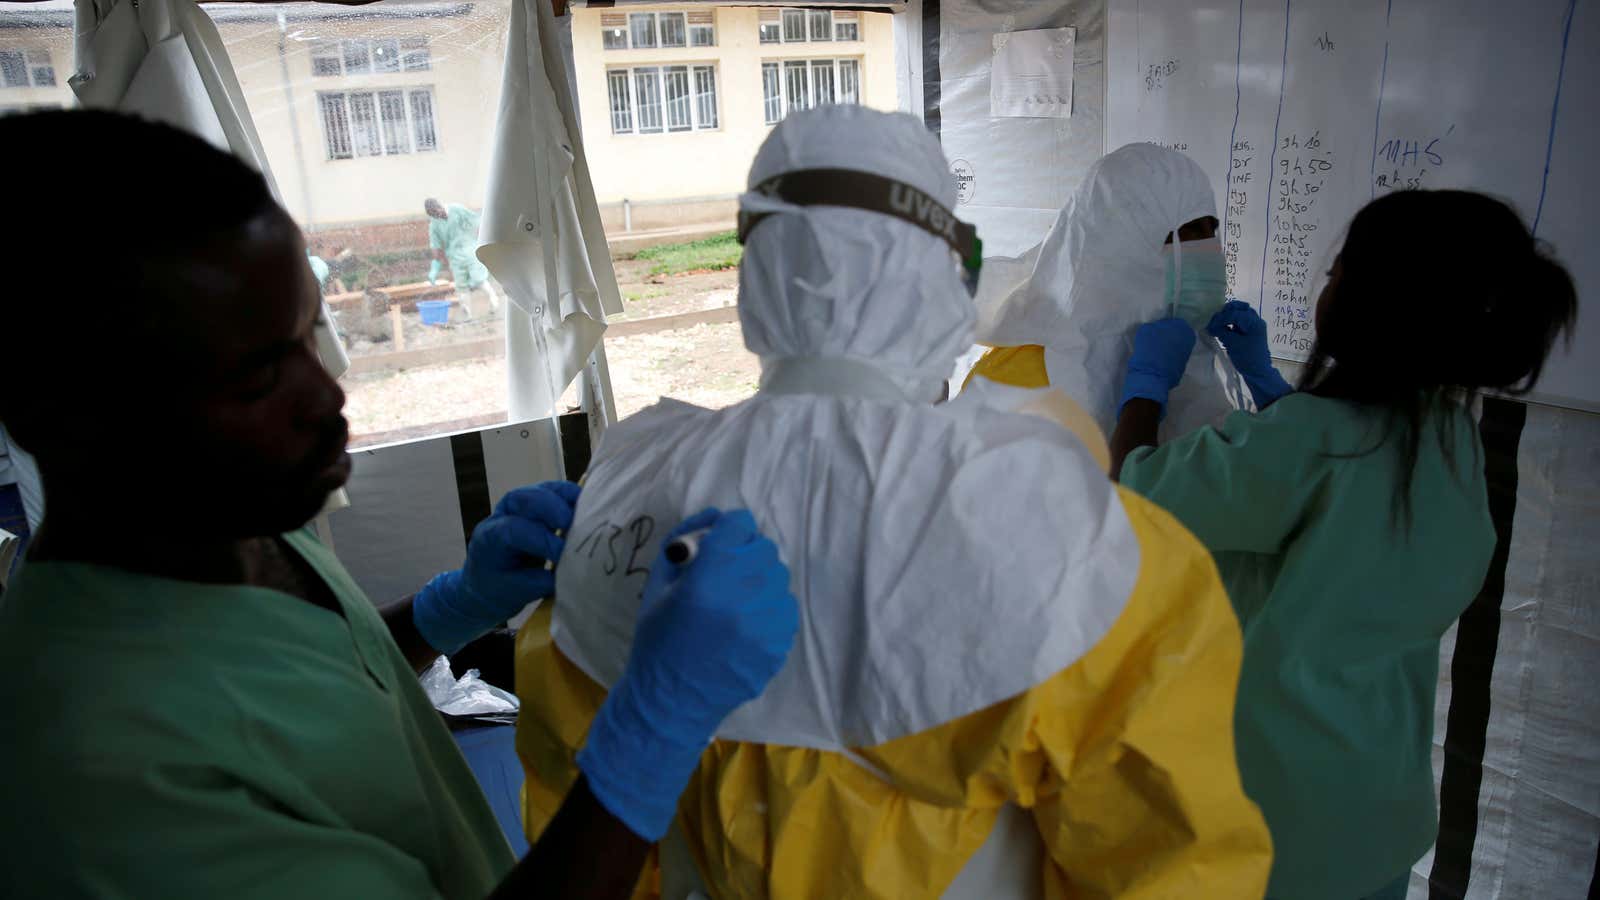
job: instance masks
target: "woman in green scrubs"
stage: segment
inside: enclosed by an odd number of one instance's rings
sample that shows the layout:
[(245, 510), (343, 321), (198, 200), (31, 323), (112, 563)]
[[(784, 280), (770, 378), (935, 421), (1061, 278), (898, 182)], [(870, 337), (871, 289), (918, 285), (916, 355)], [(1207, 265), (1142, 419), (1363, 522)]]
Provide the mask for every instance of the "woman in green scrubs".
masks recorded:
[(1155, 426), (1192, 350), (1194, 331), (1177, 319), (1148, 323), (1137, 333), (1111, 453), (1121, 482), (1169, 510), (1211, 549), (1245, 633), (1245, 656), (1235, 718), (1239, 763), (1246, 790), (1267, 817), (1276, 850), (1268, 896), (1297, 900), (1405, 897), (1409, 868), (1433, 843), (1438, 828), (1431, 759), (1439, 639), (1478, 593), (1495, 547), (1479, 442), (1469, 404), (1479, 390), (1519, 392), (1532, 388), (1558, 334), (1571, 328), (1577, 310), (1574, 282), (1506, 205), (1482, 195), (1457, 191), (1405, 191), (1378, 198), (1356, 215), (1315, 309), (1316, 340), (1297, 392), (1271, 366), (1266, 324), (1247, 304), (1232, 302), (1209, 324), (1252, 390), (1257, 407), (1157, 448)]

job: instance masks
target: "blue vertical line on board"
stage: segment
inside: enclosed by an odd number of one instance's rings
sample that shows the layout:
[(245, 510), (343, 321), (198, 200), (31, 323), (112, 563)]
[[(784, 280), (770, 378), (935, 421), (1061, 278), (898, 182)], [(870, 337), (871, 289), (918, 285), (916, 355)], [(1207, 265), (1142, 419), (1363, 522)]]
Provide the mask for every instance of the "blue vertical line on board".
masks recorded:
[(1239, 0), (1238, 27), (1236, 50), (1236, 84), (1235, 114), (1230, 135), (1227, 167), (1225, 171), (1225, 203), (1223, 209), (1222, 226), (1224, 239), (1226, 243), (1228, 218), (1231, 203), (1234, 157), (1241, 106), (1242, 29), (1243, 23), (1244, 0)]
[(1388, 0), (1385, 22), (1385, 45), (1376, 106), (1371, 169), (1369, 173), (1369, 199), (1376, 196), (1376, 164), (1381, 126), (1381, 117), (1390, 45), (1390, 21), (1392, 17), (1393, 0)]
[(1280, 72), (1280, 91), (1278, 107), (1273, 136), (1268, 184), (1269, 188), (1269, 199), (1267, 203), (1266, 232), (1263, 243), (1260, 285), (1260, 306), (1257, 313), (1265, 312), (1265, 271), (1270, 244), (1273, 213), (1271, 199), (1271, 186), (1276, 175), (1276, 159), (1284, 96), (1286, 87), (1288, 44), (1290, 29), (1290, 11), (1292, 0), (1285, 0), (1285, 22), (1283, 51)]
[(1561, 52), (1558, 67), (1555, 93), (1551, 111), (1549, 131), (1539, 199), (1532, 227), (1533, 234), (1537, 236), (1548, 185), (1550, 166), (1556, 134), (1564, 74), (1565, 64), (1577, 0), (1569, 0), (1563, 27)]

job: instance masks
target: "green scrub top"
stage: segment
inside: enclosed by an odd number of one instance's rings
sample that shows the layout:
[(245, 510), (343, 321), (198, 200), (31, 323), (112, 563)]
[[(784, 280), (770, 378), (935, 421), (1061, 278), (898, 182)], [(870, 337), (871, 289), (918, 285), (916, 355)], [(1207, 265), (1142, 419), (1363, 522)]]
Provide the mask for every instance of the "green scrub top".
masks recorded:
[(488, 270), (476, 256), (479, 237), (480, 218), (478, 214), (458, 204), (450, 204), (445, 208), (448, 218), (443, 220), (430, 218), (429, 227), (430, 247), (435, 250), (442, 250), (452, 270), (452, 276), (458, 290), (466, 291), (485, 283), (489, 276)]
[(28, 563), (0, 602), (0, 701), (8, 721), (0, 748), (0, 791), (11, 826), (0, 844), (5, 878), (18, 897), (440, 898), (482, 900), (514, 864), (509, 846), (461, 754), (375, 610), (329, 551), (304, 531), (284, 537), (319, 573), (338, 599), (344, 616), (267, 588), (197, 584), (80, 563)]
[(1403, 874), (1435, 841), (1438, 818), (1431, 761), (1439, 640), (1482, 586), (1496, 539), (1488, 508), (1481, 447), (1470, 414), (1455, 405), (1435, 412), (1424, 427), (1412, 484), (1412, 520), (1407, 526), (1395, 518), (1402, 459), (1397, 439), (1377, 444), (1385, 428), (1382, 413), (1341, 401), (1293, 393), (1259, 414), (1233, 413), (1220, 428), (1205, 428), (1158, 448), (1139, 448), (1120, 472), (1122, 482), (1171, 512), (1211, 550), (1245, 632), (1245, 655), (1235, 717), (1238, 759), (1245, 788), (1262, 809), (1272, 832), (1275, 856), (1268, 896), (1313, 900), (1348, 900), (1369, 894)]

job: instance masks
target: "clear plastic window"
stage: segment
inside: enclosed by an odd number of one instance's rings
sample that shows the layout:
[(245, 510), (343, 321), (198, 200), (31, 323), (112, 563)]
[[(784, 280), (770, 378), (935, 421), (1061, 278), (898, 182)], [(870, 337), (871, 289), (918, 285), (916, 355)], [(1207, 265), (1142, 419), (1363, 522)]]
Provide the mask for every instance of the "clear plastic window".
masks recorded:
[[(305, 231), (308, 251), (329, 266), (322, 289), (352, 362), (343, 379), (354, 448), (506, 422), (508, 415), (504, 291), (475, 258), (497, 113), (510, 8), (508, 0), (481, 0), (461, 5), (376, 4), (357, 8), (306, 2), (277, 4), (207, 3), (233, 64), (285, 206)], [(428, 217), (423, 202), (436, 198), (448, 213), (445, 222)], [(70, 28), (57, 59), (71, 54)], [(428, 283), (437, 251), (438, 277)]]

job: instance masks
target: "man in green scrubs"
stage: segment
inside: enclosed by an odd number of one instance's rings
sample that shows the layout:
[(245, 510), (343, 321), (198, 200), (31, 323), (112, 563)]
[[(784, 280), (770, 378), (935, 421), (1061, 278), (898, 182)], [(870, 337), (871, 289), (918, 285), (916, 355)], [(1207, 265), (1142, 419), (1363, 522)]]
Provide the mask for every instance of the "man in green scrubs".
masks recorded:
[[(473, 776), (414, 675), (420, 664), (540, 595), (554, 582), (540, 557), (559, 558), (558, 522), (504, 505), (474, 536), (466, 565), (380, 615), (330, 552), (303, 526), (350, 473), (342, 392), (318, 360), (313, 335), (320, 297), (298, 228), (273, 201), (262, 178), (229, 155), (172, 128), (110, 113), (51, 112), (0, 120), (0, 167), (32, 174), (13, 188), (32, 208), (63, 209), (43, 199), (111, 147), (139, 147), (140, 166), (97, 187), (98, 218), (66, 211), (40, 229), (6, 234), (7, 244), (46, 258), (94, 240), (96, 265), (78, 270), (70, 302), (46, 303), (47, 285), (23, 286), (0, 298), (0, 355), (34, 376), (23, 389), (0, 392), (0, 420), (37, 458), (50, 503), (26, 564), (0, 602), (0, 700), (8, 722), (0, 742), (0, 788), (8, 823), (0, 851), (8, 897), (214, 897), (483, 898), (489, 896), (626, 896), (649, 843), (626, 823), (632, 798), (672, 803), (683, 782), (663, 783), (641, 751), (669, 721), (622, 717), (605, 755), (571, 793), (550, 835), (518, 866)], [(782, 662), (782, 634), (750, 652), (743, 585), (766, 584), (764, 615), (787, 602), (787, 574), (753, 524), (726, 542), (744, 557), (662, 578), (640, 621), (654, 609), (655, 658), (629, 660), (649, 687), (670, 683), (684, 659), (698, 663), (696, 693), (725, 682), (760, 688)], [(735, 690), (713, 711), (716, 722), (746, 696)], [(516, 495), (576, 498), (575, 486)], [(174, 199), (169, 186), (186, 178), (199, 183)], [(138, 211), (137, 227), (118, 227), (121, 211)], [(679, 698), (670, 688), (653, 694), (669, 710)]]
[(462, 311), (469, 319), (483, 311), (477, 301), (481, 298), (486, 300), (491, 310), (498, 309), (498, 299), (490, 282), (488, 269), (476, 256), (480, 227), (480, 214), (458, 204), (446, 205), (430, 197), (423, 206), (429, 218), (429, 242), (434, 258), (430, 266), (429, 283), (436, 282), (443, 262), (449, 264)]

